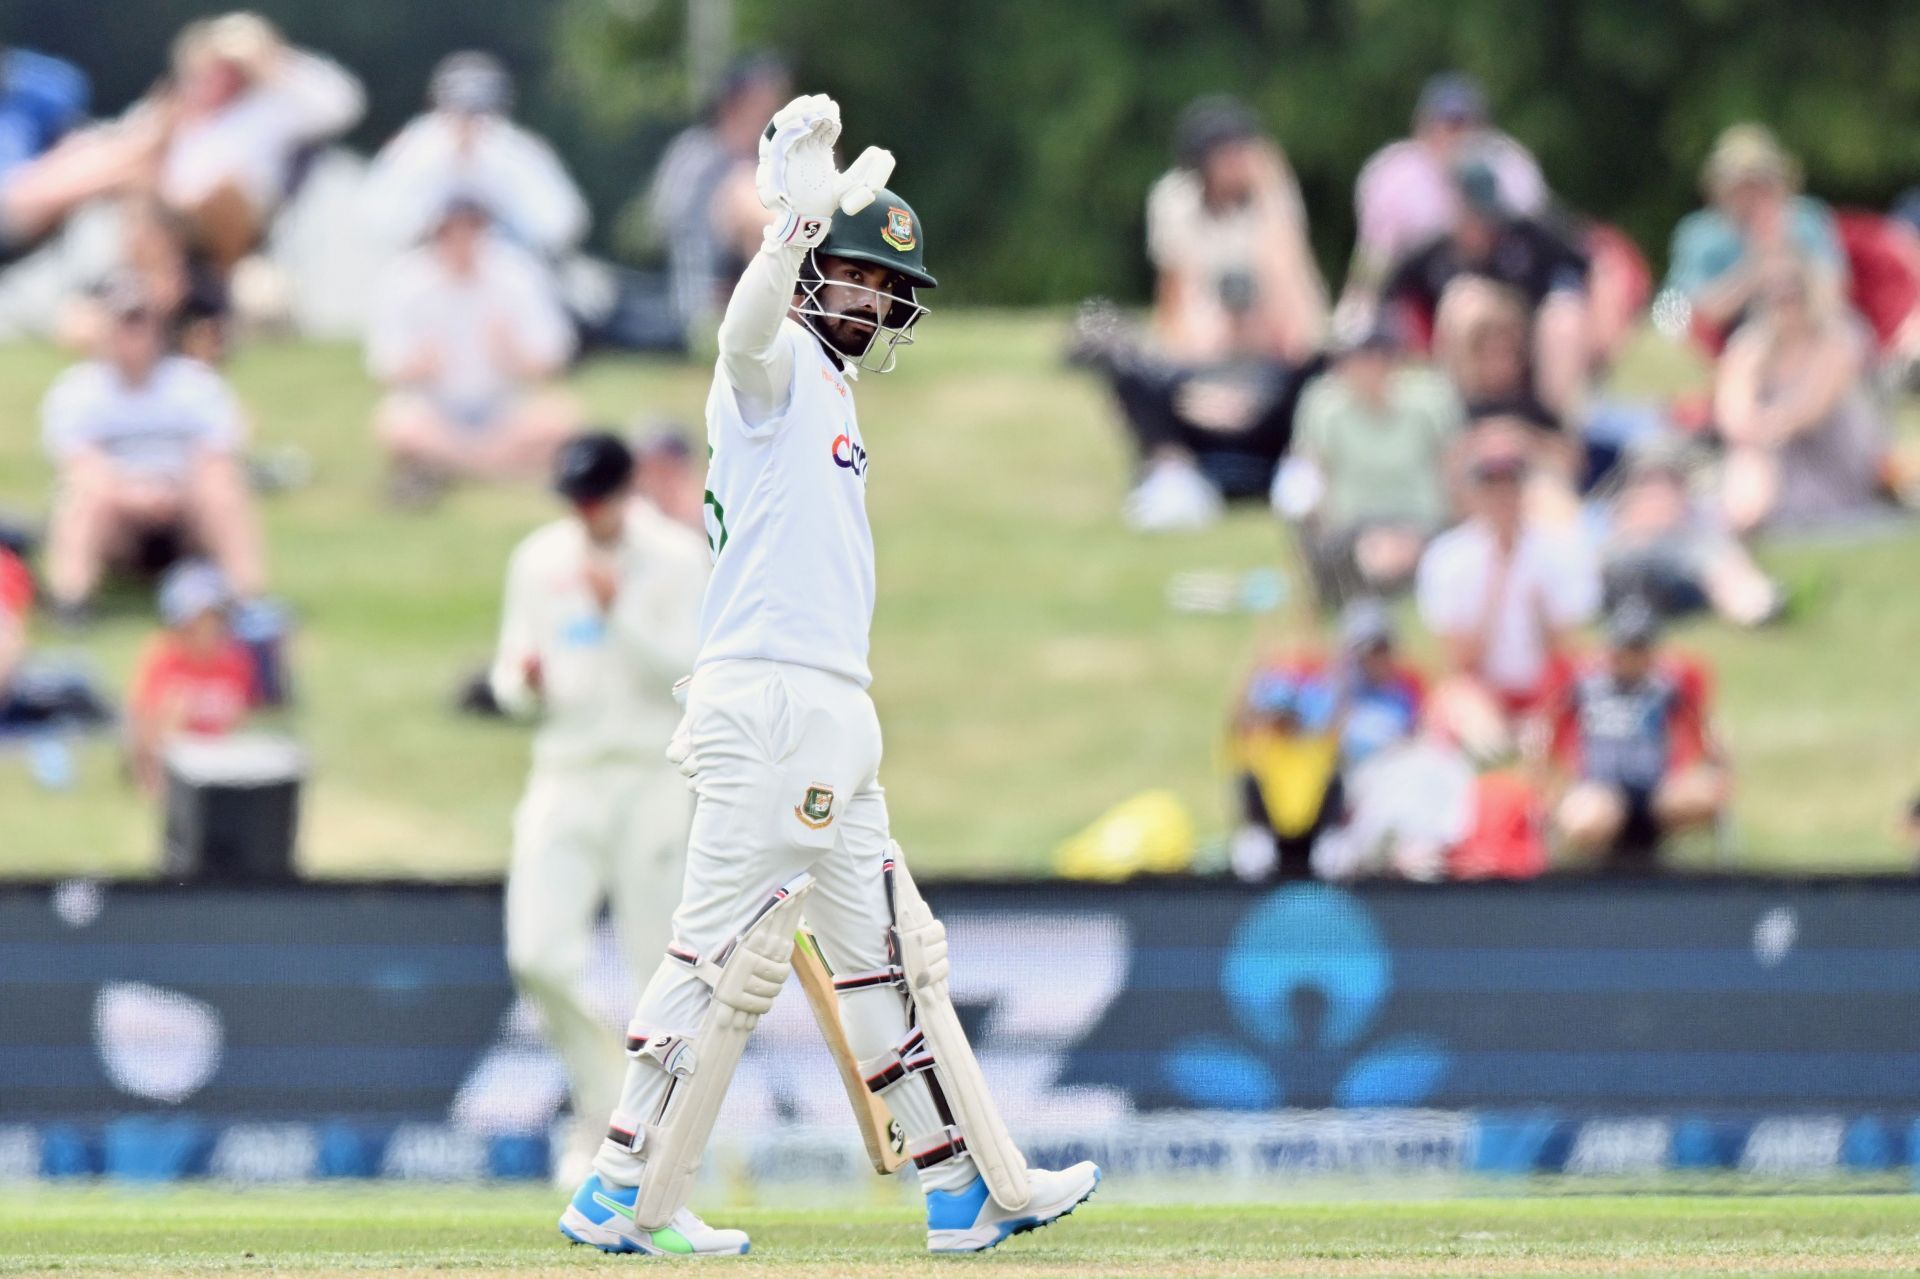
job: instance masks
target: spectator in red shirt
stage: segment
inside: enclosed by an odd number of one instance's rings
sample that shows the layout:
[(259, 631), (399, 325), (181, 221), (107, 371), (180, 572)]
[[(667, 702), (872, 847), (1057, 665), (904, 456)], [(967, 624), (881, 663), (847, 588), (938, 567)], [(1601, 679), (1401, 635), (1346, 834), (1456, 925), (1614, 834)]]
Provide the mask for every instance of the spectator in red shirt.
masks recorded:
[(1606, 856), (1615, 866), (1645, 862), (1669, 833), (1712, 825), (1728, 801), (1729, 781), (1707, 727), (1708, 678), (1696, 663), (1660, 652), (1658, 615), (1638, 599), (1623, 602), (1607, 619), (1607, 651), (1569, 683), (1555, 700), (1552, 764), (1564, 791), (1554, 812), (1557, 830), (1567, 848), (1590, 857)]
[(27, 616), (33, 599), (33, 589), (30, 575), (17, 556), (4, 547), (0, 547), (0, 705), (6, 701), (6, 693), (25, 655), (27, 643)]
[(188, 562), (170, 571), (160, 586), (160, 609), (166, 629), (152, 639), (141, 656), (134, 679), (130, 710), (132, 768), (137, 781), (150, 792), (158, 791), (162, 776), (161, 761), (167, 742), (180, 735), (221, 736), (239, 729), (260, 700), (253, 660), (229, 627), (232, 594), (220, 572), (207, 562)]

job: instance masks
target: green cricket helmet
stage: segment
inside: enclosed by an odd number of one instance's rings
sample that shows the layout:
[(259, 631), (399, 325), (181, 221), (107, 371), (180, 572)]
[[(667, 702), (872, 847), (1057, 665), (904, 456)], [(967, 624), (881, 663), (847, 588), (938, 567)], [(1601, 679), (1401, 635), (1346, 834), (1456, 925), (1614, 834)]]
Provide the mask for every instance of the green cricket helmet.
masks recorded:
[[(889, 372), (896, 364), (898, 348), (913, 344), (913, 326), (930, 309), (916, 299), (917, 289), (937, 287), (937, 280), (925, 269), (922, 230), (918, 215), (906, 201), (890, 189), (881, 188), (869, 205), (855, 214), (836, 213), (826, 236), (810, 253), (800, 279), (801, 301), (794, 309), (803, 317), (837, 318), (839, 314), (822, 306), (819, 291), (827, 284), (817, 259), (835, 257), (883, 267), (895, 273), (886, 321), (879, 326), (863, 352), (842, 352), (855, 367), (872, 372)], [(839, 287), (859, 290), (864, 287), (841, 283)]]

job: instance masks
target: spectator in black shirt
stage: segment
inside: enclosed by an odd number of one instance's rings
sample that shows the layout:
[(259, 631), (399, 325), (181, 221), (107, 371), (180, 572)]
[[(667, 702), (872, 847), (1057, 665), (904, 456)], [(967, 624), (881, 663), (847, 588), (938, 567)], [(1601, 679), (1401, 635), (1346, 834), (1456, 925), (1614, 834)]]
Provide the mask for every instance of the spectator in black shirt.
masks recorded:
[(1431, 323), (1436, 353), (1446, 365), (1465, 334), (1481, 328), (1486, 312), (1517, 301), (1527, 317), (1533, 397), (1563, 423), (1576, 419), (1591, 363), (1585, 295), (1589, 261), (1584, 251), (1565, 235), (1542, 220), (1510, 211), (1503, 203), (1493, 173), (1484, 163), (1469, 160), (1454, 173), (1464, 210), (1450, 232), (1414, 252), (1391, 273), (1382, 292), (1387, 304), (1411, 313), (1416, 323)]

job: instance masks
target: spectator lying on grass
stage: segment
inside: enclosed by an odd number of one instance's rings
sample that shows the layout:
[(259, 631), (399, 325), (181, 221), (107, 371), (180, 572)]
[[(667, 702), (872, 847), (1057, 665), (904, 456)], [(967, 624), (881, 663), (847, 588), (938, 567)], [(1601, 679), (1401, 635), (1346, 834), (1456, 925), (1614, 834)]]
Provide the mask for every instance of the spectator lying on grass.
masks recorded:
[(1627, 600), (1606, 619), (1606, 653), (1586, 665), (1555, 698), (1550, 764), (1557, 834), (1569, 850), (1586, 860), (1603, 859), (1611, 868), (1646, 866), (1668, 834), (1712, 825), (1728, 801), (1729, 781), (1708, 729), (1708, 677), (1699, 665), (1661, 651), (1658, 615), (1644, 601)]
[(1637, 596), (1663, 616), (1673, 617), (1707, 607), (1724, 620), (1746, 628), (1777, 619), (1785, 607), (1785, 593), (1758, 565), (1745, 545), (1728, 534), (1716, 510), (1703, 509), (1691, 492), (1688, 467), (1682, 449), (1675, 443), (1651, 442), (1629, 452), (1623, 478), (1607, 503), (1607, 531), (1603, 546), (1605, 594), (1610, 606)]
[(1755, 270), (1749, 317), (1734, 334), (1720, 362), (1715, 387), (1715, 420), (1726, 447), (1723, 486), (1726, 519), (1735, 534), (1746, 535), (1764, 526), (1831, 524), (1872, 512), (1879, 498), (1888, 445), (1886, 424), (1865, 370), (1864, 337), (1845, 309), (1828, 274), (1789, 255), (1777, 255)]
[(159, 607), (165, 629), (150, 640), (137, 663), (130, 700), (129, 766), (137, 783), (150, 794), (158, 794), (163, 778), (163, 758), (168, 744), (181, 735), (222, 736), (238, 730), (261, 701), (254, 659), (233, 633), (229, 618), (234, 599), (220, 570), (204, 561), (187, 561), (173, 567), (163, 580), (159, 592)]
[(289, 46), (271, 24), (253, 13), (237, 12), (189, 24), (174, 43), (172, 83), (148, 105), (164, 124), (156, 187), (160, 199), (187, 222), (192, 240), (224, 273), (263, 242), (270, 218), (288, 193), (300, 152), (347, 131), (364, 111), (364, 93), (357, 79), (331, 59)]
[(1333, 367), (1307, 388), (1301, 397), (1291, 454), (1275, 487), (1276, 507), (1301, 526), (1322, 600), (1333, 604), (1352, 594), (1390, 594), (1408, 587), (1426, 543), (1452, 516), (1448, 483), (1449, 455), (1460, 439), (1462, 409), (1445, 378), (1434, 371), (1402, 362), (1396, 334), (1376, 324), (1338, 347)]
[(217, 372), (193, 359), (167, 353), (161, 316), (135, 279), (120, 279), (109, 286), (102, 305), (110, 320), (102, 357), (70, 367), (53, 383), (42, 405), (44, 444), (56, 466), (58, 487), (46, 548), (48, 584), (56, 617), (82, 621), (106, 568), (136, 558), (145, 540), (160, 538), (198, 549), (214, 558), (237, 593), (252, 598), (265, 587), (264, 547), (258, 519), (238, 457), (246, 433), (239, 405)]

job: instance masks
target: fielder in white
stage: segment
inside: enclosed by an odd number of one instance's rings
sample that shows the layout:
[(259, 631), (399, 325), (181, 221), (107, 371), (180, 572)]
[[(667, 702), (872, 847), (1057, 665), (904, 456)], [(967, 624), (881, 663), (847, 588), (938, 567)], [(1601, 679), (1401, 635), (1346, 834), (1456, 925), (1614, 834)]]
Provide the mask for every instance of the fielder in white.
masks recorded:
[(666, 517), (630, 491), (635, 462), (625, 443), (612, 434), (591, 433), (566, 441), (556, 458), (555, 486), (573, 513), (533, 531), (516, 549), (509, 567), (503, 622), (490, 681), (497, 702), (512, 714), (541, 716), (529, 785), (515, 816), (513, 852), (506, 893), (507, 958), (516, 984), (534, 1006), (570, 1077), (575, 1136), (555, 1162), (568, 1187), (587, 1173), (608, 1112), (618, 1101), (624, 1064), (618, 1039), (595, 1013), (586, 982), (589, 945), (597, 912), (607, 903), (625, 960), (644, 978), (672, 937), (671, 915), (679, 900), (690, 808), (683, 778), (661, 756), (680, 714), (672, 687), (693, 665), (709, 557), (699, 534)]
[(864, 502), (869, 463), (850, 392), (857, 371), (886, 372), (923, 312), (914, 291), (936, 284), (923, 265), (922, 229), (910, 205), (885, 187), (893, 157), (870, 147), (842, 174), (833, 165), (840, 111), (829, 97), (799, 97), (776, 114), (760, 146), (759, 196), (779, 216), (734, 292), (719, 333), (720, 355), (706, 413), (711, 459), (706, 523), (714, 560), (686, 713), (672, 750), (696, 795), (683, 896), (667, 955), (644, 992), (628, 1035), (629, 1068), (606, 1142), (559, 1224), (568, 1238), (610, 1251), (678, 1256), (747, 1252), (745, 1233), (709, 1227), (686, 1207), (715, 1116), (749, 1033), (788, 977), (794, 933), (803, 913), (836, 977), (847, 1035), (868, 1081), (904, 1128), (926, 1197), (931, 1251), (977, 1251), (1063, 1216), (1093, 1193), (1101, 1173), (1089, 1162), (1061, 1171), (1029, 1169), (998, 1115), (949, 998), (945, 931), (921, 898), (891, 837), (879, 773), (882, 737), (868, 690), (868, 636), (874, 602), (873, 550)]

